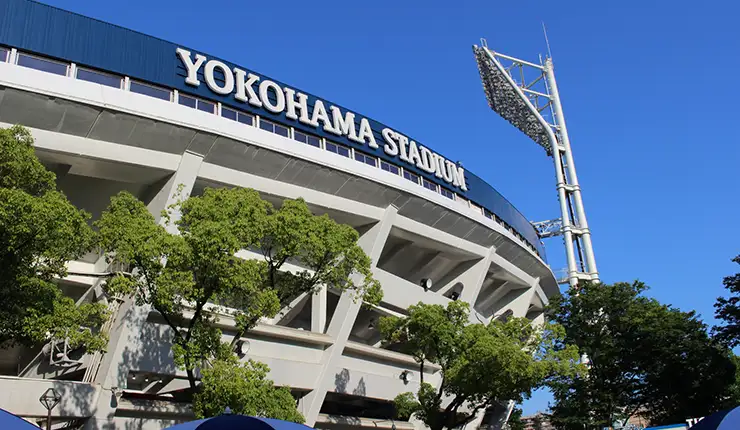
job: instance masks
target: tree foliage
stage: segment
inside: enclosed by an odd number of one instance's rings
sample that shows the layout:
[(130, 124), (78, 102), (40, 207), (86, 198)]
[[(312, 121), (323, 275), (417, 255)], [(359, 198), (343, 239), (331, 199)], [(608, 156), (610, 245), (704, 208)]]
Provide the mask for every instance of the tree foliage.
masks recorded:
[[(112, 259), (130, 267), (134, 276), (117, 276), (109, 280), (106, 287), (111, 294), (133, 295), (140, 305), (148, 304), (162, 316), (173, 332), (173, 351), (176, 363), (187, 371), (192, 390), (196, 388), (195, 370), (210, 360), (230, 356), (233, 345), (263, 317), (273, 318), (280, 309), (301, 293), (312, 293), (322, 285), (356, 292), (358, 298), (374, 304), (380, 300), (382, 291), (371, 275), (369, 258), (357, 244), (358, 234), (353, 228), (336, 223), (327, 216), (313, 216), (303, 200), (286, 200), (278, 210), (251, 189), (206, 189), (204, 195), (177, 202), (163, 214), (167, 223), (175, 227), (179, 234), (170, 234), (133, 195), (123, 192), (116, 196), (96, 224), (100, 231), (101, 243)], [(223, 312), (234, 319), (236, 332), (231, 344), (222, 343), (222, 331), (215, 324)], [(237, 254), (246, 250), (260, 252), (262, 259), (244, 259)], [(289, 261), (304, 268), (292, 271), (283, 270)]]
[(569, 290), (565, 295), (551, 299), (547, 315), (565, 328), (565, 341), (577, 346), (589, 358), (589, 371), (586, 377), (566, 375), (551, 384), (555, 401), (552, 418), (555, 425), (564, 429), (600, 428), (618, 421), (623, 422), (639, 411), (654, 424), (681, 422), (687, 417), (702, 416), (721, 408), (728, 395), (729, 384), (735, 379), (735, 368), (728, 350), (712, 341), (703, 322), (692, 312), (684, 312), (642, 295), (647, 288), (642, 282), (609, 284), (584, 284)]
[(268, 366), (262, 363), (250, 360), (240, 363), (232, 357), (214, 361), (213, 366), (203, 370), (202, 375), (203, 386), (194, 396), (193, 403), (193, 409), (198, 419), (222, 414), (228, 406), (233, 413), (251, 416), (266, 417), (295, 422), (302, 423), (306, 420), (296, 409), (296, 402), (287, 387), (275, 387), (272, 381), (267, 378), (269, 370)]
[[(561, 344), (562, 329), (554, 324), (536, 328), (526, 318), (511, 318), (506, 321), (495, 320), (488, 324), (468, 324), (469, 307), (465, 302), (455, 301), (446, 307), (421, 303), (410, 307), (408, 317), (386, 317), (380, 320), (380, 328), (386, 344), (396, 343), (407, 353), (413, 356), (420, 367), (421, 385), (417, 393), (403, 393), (394, 400), (400, 415), (414, 415), (433, 430), (458, 427), (470, 421), (476, 413), (497, 403), (511, 400), (520, 401), (530, 395), (532, 390), (541, 386), (556, 375), (576, 373), (577, 349)], [(423, 368), (426, 363), (435, 363), (441, 367), (442, 381), (437, 388), (423, 381)]]
[(506, 425), (506, 430), (525, 430), (525, 425), (522, 420), (523, 410), (518, 406), (513, 408)]
[[(715, 317), (720, 320), (724, 321), (724, 325), (715, 327), (715, 338), (733, 348), (740, 345), (740, 272), (722, 279), (724, 286), (730, 293), (730, 298), (719, 297), (715, 305)], [(740, 255), (738, 255), (732, 261), (740, 265)]]
[(53, 280), (66, 277), (66, 262), (79, 258), (93, 247), (94, 235), (87, 222), (89, 215), (73, 206), (62, 193), (56, 190), (56, 176), (40, 163), (34, 152), (32, 138), (27, 129), (17, 126), (0, 130), (0, 298), (0, 348), (18, 344), (30, 345), (52, 339), (67, 339), (72, 347), (86, 346), (89, 351), (104, 349), (107, 338), (96, 331), (107, 316), (104, 305), (85, 303), (77, 306), (71, 298), (65, 296)]

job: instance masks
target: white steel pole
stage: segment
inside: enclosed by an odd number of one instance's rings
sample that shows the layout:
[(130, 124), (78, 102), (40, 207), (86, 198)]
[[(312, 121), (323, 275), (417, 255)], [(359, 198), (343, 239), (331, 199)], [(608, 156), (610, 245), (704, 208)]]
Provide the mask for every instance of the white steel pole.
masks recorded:
[(568, 280), (570, 285), (575, 287), (578, 282), (576, 262), (571, 227), (571, 223), (567, 206), (567, 197), (565, 187), (565, 179), (563, 173), (561, 156), (558, 142), (554, 141), (552, 146), (554, 163), (556, 172), (557, 188), (558, 196), (561, 209), (562, 225), (563, 239), (565, 244), (568, 269)]
[[(562, 146), (567, 165), (569, 179), (575, 203), (576, 216), (578, 223), (577, 227), (581, 232), (587, 268), (592, 280), (598, 282), (599, 278), (589, 230), (582, 199), (580, 187), (578, 183), (574, 161), (571, 150), (567, 129), (554, 74), (554, 69), (552, 61), (549, 57), (545, 63), (545, 72), (548, 81), (552, 105), (555, 112), (555, 120), (558, 127)], [(561, 164), (559, 154), (555, 152), (552, 157), (556, 160), (556, 169), (558, 173), (558, 186), (560, 189), (560, 176), (562, 176), (562, 169), (557, 165)], [(566, 235), (566, 248), (570, 244), (570, 248), (569, 253), (572, 252), (572, 242), (567, 240)], [(561, 195), (561, 210), (564, 201)], [(556, 147), (553, 152), (559, 151)], [(566, 225), (564, 222), (564, 230)]]

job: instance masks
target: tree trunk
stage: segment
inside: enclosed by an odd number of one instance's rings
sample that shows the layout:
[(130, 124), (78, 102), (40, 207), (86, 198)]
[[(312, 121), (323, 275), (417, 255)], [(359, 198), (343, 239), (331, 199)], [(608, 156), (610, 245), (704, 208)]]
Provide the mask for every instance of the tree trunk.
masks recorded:
[(196, 379), (194, 373), (194, 369), (191, 367), (189, 362), (186, 362), (186, 370), (191, 389), (192, 389), (194, 393), (196, 389)]

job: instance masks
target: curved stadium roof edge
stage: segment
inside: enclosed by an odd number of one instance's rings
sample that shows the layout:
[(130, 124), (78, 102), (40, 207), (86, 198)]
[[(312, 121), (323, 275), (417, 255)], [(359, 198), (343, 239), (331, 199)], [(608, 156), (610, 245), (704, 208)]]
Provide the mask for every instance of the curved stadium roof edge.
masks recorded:
[(298, 131), (328, 139), (398, 166), (451, 193), (456, 194), (484, 208), (484, 214), (490, 218), (496, 218), (513, 229), (545, 259), (544, 249), (534, 228), (520, 212), (488, 183), (440, 154), (386, 125), (338, 105), (243, 67), (174, 43), (130, 29), (30, 0), (0, 0), (0, 44), (26, 51), (75, 63), (82, 66), (118, 74), (208, 100), (294, 128)]

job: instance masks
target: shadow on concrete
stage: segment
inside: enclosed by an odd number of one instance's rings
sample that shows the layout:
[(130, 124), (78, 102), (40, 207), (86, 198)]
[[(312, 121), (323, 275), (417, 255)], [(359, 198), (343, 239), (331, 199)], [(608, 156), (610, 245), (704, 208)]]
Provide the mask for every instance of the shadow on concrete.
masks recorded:
[(328, 415), (327, 420), (329, 424), (337, 425), (358, 426), (363, 422), (359, 417), (339, 415)]
[[(335, 374), (335, 392), (342, 394), (349, 394), (348, 390), (348, 386), (351, 378), (350, 372), (347, 368), (343, 368), (339, 373)], [(364, 378), (360, 378), (360, 379), (356, 387), (352, 390), (351, 394), (357, 396), (365, 396), (367, 389), (366, 384)]]
[[(151, 317), (148, 311), (129, 302), (122, 306), (110, 331), (111, 340), (94, 377), (92, 384), (72, 381), (50, 381), (63, 400), (52, 415), (64, 418), (70, 428), (117, 430), (132, 430), (159, 429), (194, 419), (189, 407), (179, 402), (174, 409), (172, 400), (158, 400), (157, 392), (166, 386), (178, 386), (173, 383), (176, 370), (171, 351), (172, 331)], [(191, 396), (187, 392), (180, 395), (186, 399), (174, 399), (189, 401)], [(127, 394), (123, 390), (144, 391), (140, 394)], [(179, 388), (186, 388), (187, 384), (180, 384)]]
[(345, 368), (335, 375), (335, 392), (345, 394), (343, 393), (347, 393), (347, 387), (350, 378), (350, 374), (348, 369)]
[(352, 394), (358, 396), (362, 396), (362, 397), (366, 396), (366, 385), (363, 376), (358, 383), (357, 387), (354, 388)]

